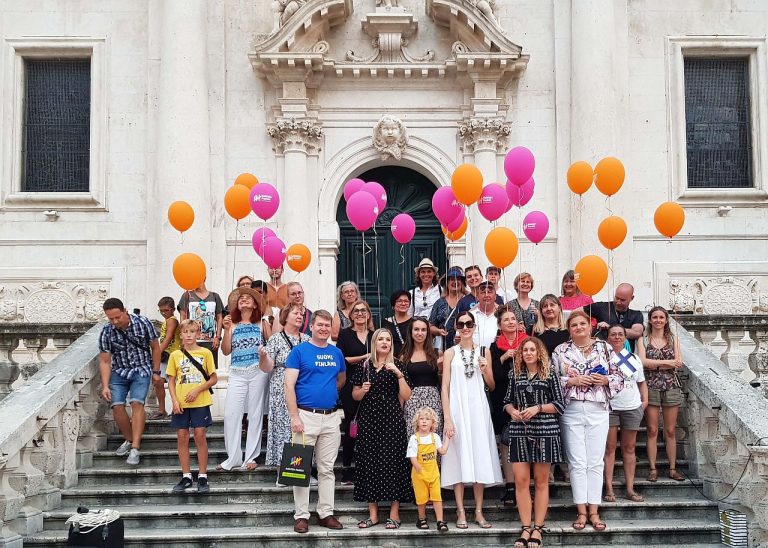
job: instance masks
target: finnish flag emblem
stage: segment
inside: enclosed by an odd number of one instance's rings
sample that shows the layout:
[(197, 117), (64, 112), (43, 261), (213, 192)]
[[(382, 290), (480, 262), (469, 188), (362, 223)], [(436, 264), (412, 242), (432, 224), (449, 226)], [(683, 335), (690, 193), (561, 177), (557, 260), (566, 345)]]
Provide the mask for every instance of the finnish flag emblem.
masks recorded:
[(616, 353), (612, 359), (612, 363), (617, 367), (624, 378), (629, 379), (633, 378), (638, 370), (642, 369), (642, 365), (639, 359), (632, 353), (626, 349), (622, 349), (620, 352)]

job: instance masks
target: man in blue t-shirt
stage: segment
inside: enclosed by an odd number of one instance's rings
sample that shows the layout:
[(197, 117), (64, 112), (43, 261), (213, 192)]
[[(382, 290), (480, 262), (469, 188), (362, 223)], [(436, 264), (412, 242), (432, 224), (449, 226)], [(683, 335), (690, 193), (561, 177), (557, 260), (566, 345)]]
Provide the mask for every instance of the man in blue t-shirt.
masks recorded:
[[(346, 368), (343, 354), (338, 348), (327, 343), (331, 334), (332, 316), (328, 311), (318, 310), (312, 314), (310, 322), (311, 339), (294, 347), (287, 358), (285, 373), (285, 399), (291, 419), (292, 433), (303, 433), (304, 443), (315, 446), (315, 456), (318, 472), (318, 524), (329, 529), (342, 529), (342, 524), (333, 516), (335, 476), (333, 468), (341, 442), (340, 424), (343, 417), (343, 411), (336, 409), (338, 394), (346, 379)], [(308, 532), (309, 504), (309, 487), (294, 487), (295, 520), (294, 532), (303, 533)]]

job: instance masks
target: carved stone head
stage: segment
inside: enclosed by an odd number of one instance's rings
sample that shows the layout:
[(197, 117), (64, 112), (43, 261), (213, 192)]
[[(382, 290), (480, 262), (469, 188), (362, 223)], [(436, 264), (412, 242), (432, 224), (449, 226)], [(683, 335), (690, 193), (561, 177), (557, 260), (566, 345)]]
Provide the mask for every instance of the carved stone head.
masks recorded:
[(373, 137), (373, 145), (382, 155), (382, 160), (390, 156), (400, 160), (407, 145), (408, 139), (405, 124), (399, 119), (385, 113), (379, 120), (374, 128)]

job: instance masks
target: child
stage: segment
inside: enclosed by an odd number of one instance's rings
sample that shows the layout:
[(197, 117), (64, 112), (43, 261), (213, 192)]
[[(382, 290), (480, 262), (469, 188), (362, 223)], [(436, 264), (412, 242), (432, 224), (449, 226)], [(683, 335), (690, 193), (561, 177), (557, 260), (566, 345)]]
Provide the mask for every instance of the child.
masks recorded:
[(438, 421), (436, 412), (431, 407), (423, 407), (415, 412), (413, 423), (415, 433), (410, 438), (407, 450), (406, 457), (410, 459), (413, 467), (411, 475), (418, 512), (417, 528), (422, 529), (430, 529), (426, 517), (426, 503), (432, 501), (437, 519), (437, 530), (441, 532), (448, 532), (448, 527), (443, 518), (443, 512), (437, 454), (444, 455), (447, 451), (450, 439), (446, 439), (444, 445), (436, 432)]
[(178, 328), (179, 323), (174, 314), (175, 310), (175, 304), (173, 298), (167, 296), (160, 299), (158, 303), (158, 309), (164, 320), (160, 329), (160, 336), (159, 340), (161, 355), (161, 367), (160, 378), (153, 381), (158, 402), (158, 410), (147, 418), (151, 419), (161, 419), (166, 417), (165, 384), (167, 377), (166, 371), (170, 354), (174, 351), (180, 348), (180, 332)]
[(181, 349), (174, 351), (170, 356), (167, 371), (169, 382), (169, 389), (173, 405), (172, 427), (177, 429), (178, 450), (183, 476), (179, 483), (173, 488), (173, 493), (181, 493), (193, 485), (190, 463), (189, 440), (189, 427), (194, 428), (194, 438), (198, 453), (199, 474), (198, 479), (198, 493), (208, 493), (207, 467), (208, 453), (206, 435), (206, 428), (213, 424), (210, 409), (212, 401), (209, 389), (218, 382), (212, 353), (208, 349), (198, 346), (197, 341), (200, 335), (200, 325), (193, 320), (187, 319), (182, 321), (179, 327), (181, 334)]

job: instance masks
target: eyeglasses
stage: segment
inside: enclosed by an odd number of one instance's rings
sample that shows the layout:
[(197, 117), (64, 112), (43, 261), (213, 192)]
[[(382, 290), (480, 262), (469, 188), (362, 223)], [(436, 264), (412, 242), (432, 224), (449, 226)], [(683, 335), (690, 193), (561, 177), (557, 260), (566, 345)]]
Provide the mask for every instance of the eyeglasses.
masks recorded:
[(473, 321), (458, 321), (457, 320), (456, 325), (458, 329), (462, 329), (466, 328), (471, 329), (475, 327), (475, 322)]
[(297, 291), (287, 294), (290, 296), (299, 296), (304, 294), (304, 292), (302, 291)]
[(401, 304), (410, 304), (410, 300), (406, 299), (399, 299), (395, 301), (395, 303), (396, 305)]
[(367, 314), (368, 310), (365, 308), (357, 308), (352, 310), (352, 313), (358, 315), (362, 315)]

